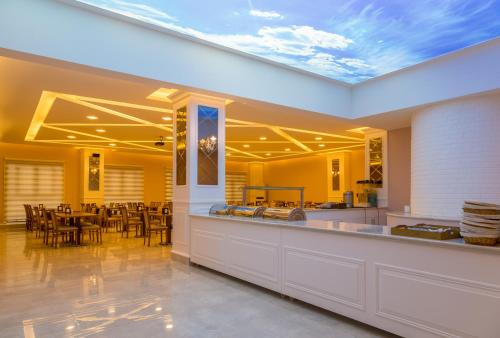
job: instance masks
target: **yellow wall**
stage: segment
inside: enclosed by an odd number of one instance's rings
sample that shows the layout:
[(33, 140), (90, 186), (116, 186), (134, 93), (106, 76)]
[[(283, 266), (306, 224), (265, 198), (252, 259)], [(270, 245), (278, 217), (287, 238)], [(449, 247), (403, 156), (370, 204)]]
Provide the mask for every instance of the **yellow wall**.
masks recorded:
[[(312, 157), (274, 161), (266, 163), (264, 170), (264, 180), (266, 185), (271, 186), (286, 186), (305, 187), (304, 192), (304, 199), (307, 201), (325, 201), (327, 198), (327, 193), (326, 156), (310, 156)], [(278, 200), (299, 201), (299, 192), (295, 191), (270, 191), (268, 194), (268, 200)]]
[[(271, 186), (305, 186), (304, 197), (305, 201), (324, 202), (328, 200), (327, 173), (327, 158), (325, 154), (321, 156), (312, 156), (303, 158), (283, 160), (267, 162), (264, 169), (264, 180), (266, 185)], [(356, 193), (357, 186), (356, 181), (364, 179), (365, 166), (364, 165), (364, 150), (351, 151), (351, 189)], [(299, 193), (292, 191), (278, 191), (269, 193), (268, 200), (278, 200), (299, 201)]]
[(11, 159), (39, 160), (50, 161), (63, 161), (65, 168), (65, 201), (76, 206), (79, 202), (80, 176), (80, 154), (77, 149), (64, 147), (51, 147), (1, 143), (0, 141), (0, 220), (3, 220), (4, 212), (4, 159)]
[(354, 200), (356, 203), (356, 195), (361, 189), (356, 183), (357, 181), (366, 179), (365, 172), (365, 153), (364, 149), (362, 150), (351, 151), (351, 176), (350, 174), (351, 182), (351, 189), (354, 193)]
[[(305, 201), (323, 202), (327, 200), (326, 156), (311, 156), (304, 158), (275, 161), (264, 163), (264, 184), (271, 186), (305, 186)], [(65, 201), (77, 206), (80, 202), (80, 151), (74, 148), (2, 143), (0, 141), (0, 220), (3, 219), (3, 206), (4, 190), (3, 181), (4, 159), (15, 159), (64, 161), (65, 166)], [(144, 194), (145, 202), (164, 200), (164, 170), (172, 166), (171, 158), (167, 156), (132, 153), (105, 151), (105, 165), (138, 165), (144, 167)], [(351, 189), (356, 192), (356, 181), (364, 178), (364, 150), (351, 151)], [(269, 192), (269, 200), (282, 200), (299, 201), (299, 192)], [(226, 162), (226, 171), (233, 171), (248, 172), (248, 163), (242, 162)]]
[[(0, 223), (3, 219), (4, 213), (4, 159), (21, 159), (30, 160), (63, 161), (65, 168), (65, 202), (75, 205), (79, 205), (80, 201), (80, 165), (81, 161), (80, 156), (80, 150), (69, 147), (59, 147), (32, 145), (4, 143), (0, 142)], [(172, 167), (172, 160), (170, 156), (145, 154), (135, 153), (104, 151), (105, 165), (132, 165), (144, 167), (144, 194), (145, 204), (154, 201), (163, 201), (165, 197), (165, 192), (164, 169)], [(226, 162), (226, 171), (247, 171), (248, 164), (243, 162)]]
[(163, 202), (165, 198), (165, 168), (172, 168), (172, 160), (170, 156), (160, 155), (147, 155), (138, 153), (112, 152), (109, 151), (105, 153), (105, 165), (129, 165), (142, 166), (144, 169), (144, 202), (148, 204), (153, 201)]

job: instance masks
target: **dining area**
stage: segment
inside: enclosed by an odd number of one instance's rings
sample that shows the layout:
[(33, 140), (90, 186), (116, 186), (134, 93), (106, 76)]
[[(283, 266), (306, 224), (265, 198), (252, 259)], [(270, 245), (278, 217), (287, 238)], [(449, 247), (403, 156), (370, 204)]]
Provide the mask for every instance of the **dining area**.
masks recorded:
[(70, 204), (62, 203), (54, 207), (42, 205), (24, 204), (26, 223), (26, 232), (34, 234), (35, 238), (41, 240), (44, 245), (52, 248), (93, 245), (100, 245), (106, 240), (107, 234), (117, 234), (126, 239), (142, 239), (144, 245), (150, 247), (153, 237), (153, 245), (166, 245), (170, 245), (172, 237), (172, 202), (151, 202), (148, 206), (141, 202), (111, 202), (107, 205), (98, 205), (94, 203), (81, 203), (78, 207), (74, 207)]

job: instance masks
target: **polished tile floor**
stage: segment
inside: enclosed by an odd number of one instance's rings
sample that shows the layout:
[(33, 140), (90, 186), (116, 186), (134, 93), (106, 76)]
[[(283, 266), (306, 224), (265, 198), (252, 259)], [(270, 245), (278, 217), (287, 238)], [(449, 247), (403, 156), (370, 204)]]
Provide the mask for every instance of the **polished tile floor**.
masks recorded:
[(79, 247), (46, 248), (32, 233), (26, 234), (22, 228), (14, 228), (0, 225), (0, 337), (149, 337), (250, 337), (254, 338), (277, 337), (332, 337), (341, 338), (364, 337), (389, 337), (389, 334), (299, 302), (282, 299), (279, 295), (203, 268), (188, 265), (171, 259), (169, 247), (154, 245), (145, 248), (141, 239), (123, 239), (115, 233), (104, 234), (104, 245), (90, 245)]

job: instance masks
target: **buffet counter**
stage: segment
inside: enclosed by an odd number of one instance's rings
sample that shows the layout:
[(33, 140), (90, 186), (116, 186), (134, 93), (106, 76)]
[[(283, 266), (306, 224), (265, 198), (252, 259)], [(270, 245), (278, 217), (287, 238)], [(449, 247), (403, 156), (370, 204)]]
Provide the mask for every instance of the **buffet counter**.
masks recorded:
[(464, 244), (462, 240), (438, 241), (395, 236), (390, 234), (390, 227), (319, 220), (291, 221), (233, 216), (199, 215), (190, 215), (190, 233), (191, 239), (190, 258), (193, 262), (371, 325), (405, 337), (497, 337), (500, 330), (500, 322), (497, 315), (500, 308), (500, 273), (497, 265), (500, 260), (500, 247), (483, 247)]
[(311, 220), (315, 219), (320, 220), (337, 221), (354, 223), (375, 224), (383, 225), (387, 224), (386, 217), (386, 208), (378, 208), (372, 207), (368, 208), (360, 207), (353, 207), (355, 208), (335, 209), (321, 209), (317, 208), (313, 209), (308, 208), (304, 209), (307, 219)]

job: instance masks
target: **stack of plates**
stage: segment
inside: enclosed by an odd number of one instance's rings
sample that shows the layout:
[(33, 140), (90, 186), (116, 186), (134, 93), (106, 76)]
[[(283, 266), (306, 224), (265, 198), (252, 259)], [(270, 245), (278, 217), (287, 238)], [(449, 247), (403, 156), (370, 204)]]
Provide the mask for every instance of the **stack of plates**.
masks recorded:
[(465, 201), (463, 208), (463, 218), (460, 224), (461, 234), (464, 238), (465, 242), (472, 244), (485, 245), (495, 245), (500, 238), (500, 205), (479, 202)]

